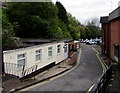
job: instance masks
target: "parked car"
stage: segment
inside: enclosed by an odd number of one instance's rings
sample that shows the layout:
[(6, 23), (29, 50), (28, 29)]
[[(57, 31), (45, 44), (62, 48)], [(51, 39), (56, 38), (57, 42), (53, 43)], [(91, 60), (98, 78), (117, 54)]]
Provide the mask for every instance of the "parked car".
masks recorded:
[(97, 44), (97, 42), (95, 41), (91, 41), (94, 43), (92, 44)]
[(87, 41), (86, 44), (91, 44), (89, 45), (97, 44), (97, 42), (93, 41)]
[(91, 45), (93, 45), (95, 43), (92, 41), (87, 42)]
[(86, 44), (90, 44), (88, 43), (91, 41), (87, 40), (85, 42)]
[(81, 43), (85, 43), (85, 40), (81, 40)]

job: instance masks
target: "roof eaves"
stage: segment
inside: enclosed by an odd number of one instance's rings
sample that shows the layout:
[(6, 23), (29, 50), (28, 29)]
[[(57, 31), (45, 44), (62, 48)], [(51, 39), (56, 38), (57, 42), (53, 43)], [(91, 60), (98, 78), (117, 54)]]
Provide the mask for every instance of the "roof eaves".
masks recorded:
[(120, 6), (117, 8), (109, 14), (109, 21), (113, 20), (120, 17)]

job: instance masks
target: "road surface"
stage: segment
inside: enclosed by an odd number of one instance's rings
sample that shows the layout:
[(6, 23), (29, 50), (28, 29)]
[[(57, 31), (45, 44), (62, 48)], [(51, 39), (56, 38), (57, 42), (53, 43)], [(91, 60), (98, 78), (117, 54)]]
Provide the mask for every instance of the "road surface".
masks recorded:
[(29, 91), (87, 91), (90, 87), (91, 86), (98, 81), (98, 79), (102, 74), (102, 68), (100, 63), (96, 55), (96, 52), (92, 49), (92, 45), (81, 44), (82, 53), (80, 61), (80, 65), (75, 69), (73, 70), (69, 73), (52, 81), (51, 81), (48, 83), (31, 88), (33, 89), (26, 90)]

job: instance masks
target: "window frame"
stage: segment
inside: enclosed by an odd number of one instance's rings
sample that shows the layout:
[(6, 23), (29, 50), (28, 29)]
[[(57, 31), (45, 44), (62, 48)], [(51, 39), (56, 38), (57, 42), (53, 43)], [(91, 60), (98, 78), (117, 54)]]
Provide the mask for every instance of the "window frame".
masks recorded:
[[(26, 53), (22, 53), (17, 55), (17, 67), (19, 68), (23, 66), (26, 66)], [(18, 60), (19, 62), (20, 60), (24, 60), (24, 65), (18, 64)], [(24, 57), (20, 58), (18, 58), (19, 55), (24, 55)]]
[(57, 54), (60, 54), (61, 52), (61, 44), (57, 45)]
[[(48, 47), (48, 58), (54, 57), (53, 56), (53, 47), (51, 46), (49, 47)], [(51, 57), (49, 54), (51, 51)], [(50, 49), (51, 47), (51, 50), (49, 50)]]
[(68, 51), (68, 45), (66, 43), (64, 46), (64, 53), (67, 53)]
[[(42, 49), (39, 49), (35, 50), (35, 63), (36, 62), (40, 62), (42, 58)], [(38, 56), (39, 54), (40, 59), (38, 60), (36, 59), (37, 57), (36, 56)], [(37, 51), (41, 51), (38, 53), (36, 53)]]
[(115, 45), (114, 46), (114, 57), (115, 61), (117, 61), (118, 63), (119, 59), (119, 47)]

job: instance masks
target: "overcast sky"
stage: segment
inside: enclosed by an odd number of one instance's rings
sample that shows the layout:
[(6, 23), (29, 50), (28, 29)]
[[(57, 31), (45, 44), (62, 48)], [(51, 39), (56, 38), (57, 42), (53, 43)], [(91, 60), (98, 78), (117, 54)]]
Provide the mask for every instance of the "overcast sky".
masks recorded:
[(100, 16), (108, 16), (110, 12), (117, 8), (118, 7), (118, 3), (120, 0), (51, 0), (55, 3), (57, 1), (61, 2), (66, 9), (68, 13), (70, 13), (75, 17), (82, 23), (86, 23), (84, 22), (92, 18), (96, 17), (100, 18)]

